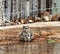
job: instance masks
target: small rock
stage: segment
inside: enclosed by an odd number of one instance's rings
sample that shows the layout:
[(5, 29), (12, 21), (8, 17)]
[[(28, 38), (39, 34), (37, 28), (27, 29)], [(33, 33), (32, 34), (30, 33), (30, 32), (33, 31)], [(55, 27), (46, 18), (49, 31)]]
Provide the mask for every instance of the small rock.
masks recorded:
[(47, 40), (44, 38), (40, 38), (41, 41)]
[(42, 36), (47, 36), (48, 35), (46, 31), (41, 31), (40, 34)]
[(34, 33), (35, 38), (36, 37), (40, 36), (40, 34), (38, 33)]
[(24, 24), (25, 22), (25, 20), (23, 19), (21, 19), (21, 23)]

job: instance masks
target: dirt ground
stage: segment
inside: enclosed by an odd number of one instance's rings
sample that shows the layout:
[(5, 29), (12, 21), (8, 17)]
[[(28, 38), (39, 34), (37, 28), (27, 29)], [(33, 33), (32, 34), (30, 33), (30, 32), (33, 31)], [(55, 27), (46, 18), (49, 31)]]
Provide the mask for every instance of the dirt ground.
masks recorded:
[[(47, 36), (51, 37), (55, 37), (60, 38), (60, 27), (43, 27), (45, 28), (41, 27), (43, 28), (36, 27), (34, 28), (30, 28), (33, 33), (33, 34), (35, 38), (35, 40), (39, 40), (39, 37), (47, 37)], [(0, 30), (0, 45), (2, 43), (3, 44), (7, 44), (6, 41), (9, 43), (10, 43), (12, 42), (8, 40), (13, 40), (14, 44), (15, 42), (14, 43), (15, 39), (17, 41), (20, 39), (18, 38), (20, 33), (21, 33), (22, 29), (23, 28), (13, 28), (11, 29), (6, 29)], [(44, 40), (46, 39), (42, 38), (40, 39)]]

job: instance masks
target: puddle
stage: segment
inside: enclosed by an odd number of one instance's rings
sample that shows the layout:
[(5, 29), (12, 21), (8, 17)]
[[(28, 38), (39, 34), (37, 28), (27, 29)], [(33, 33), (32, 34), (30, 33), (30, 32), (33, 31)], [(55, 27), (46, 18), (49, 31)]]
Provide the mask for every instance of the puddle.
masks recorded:
[(4, 45), (0, 45), (0, 54), (60, 54), (60, 43), (56, 42), (58, 43), (49, 43), (46, 41), (41, 41), (39, 42), (23, 42), (19, 44), (6, 46)]

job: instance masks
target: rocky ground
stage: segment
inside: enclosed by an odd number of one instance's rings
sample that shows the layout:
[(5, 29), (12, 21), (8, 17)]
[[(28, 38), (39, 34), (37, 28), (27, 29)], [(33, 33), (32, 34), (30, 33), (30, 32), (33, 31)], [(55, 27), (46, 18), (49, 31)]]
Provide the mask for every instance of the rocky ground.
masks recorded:
[[(58, 27), (46, 27), (38, 28), (40, 27), (36, 27), (34, 28), (30, 28), (33, 33), (34, 37), (34, 38), (33, 42), (34, 41), (46, 40), (47, 38), (45, 37), (49, 37), (60, 38), (60, 34), (59, 36), (60, 32), (60, 28)], [(19, 35), (19, 34), (22, 30), (22, 28), (15, 28), (11, 29), (6, 29), (0, 30), (0, 44), (9, 44), (18, 43), (19, 37), (18, 39)]]

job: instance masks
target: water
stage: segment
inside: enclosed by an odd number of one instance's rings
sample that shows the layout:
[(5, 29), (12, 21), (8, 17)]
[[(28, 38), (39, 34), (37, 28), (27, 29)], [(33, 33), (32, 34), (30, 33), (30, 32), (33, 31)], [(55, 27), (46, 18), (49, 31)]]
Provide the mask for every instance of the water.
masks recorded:
[(38, 42), (22, 42), (18, 44), (12, 45), (0, 45), (0, 54), (60, 54), (60, 43), (49, 43), (46, 41), (42, 41)]

